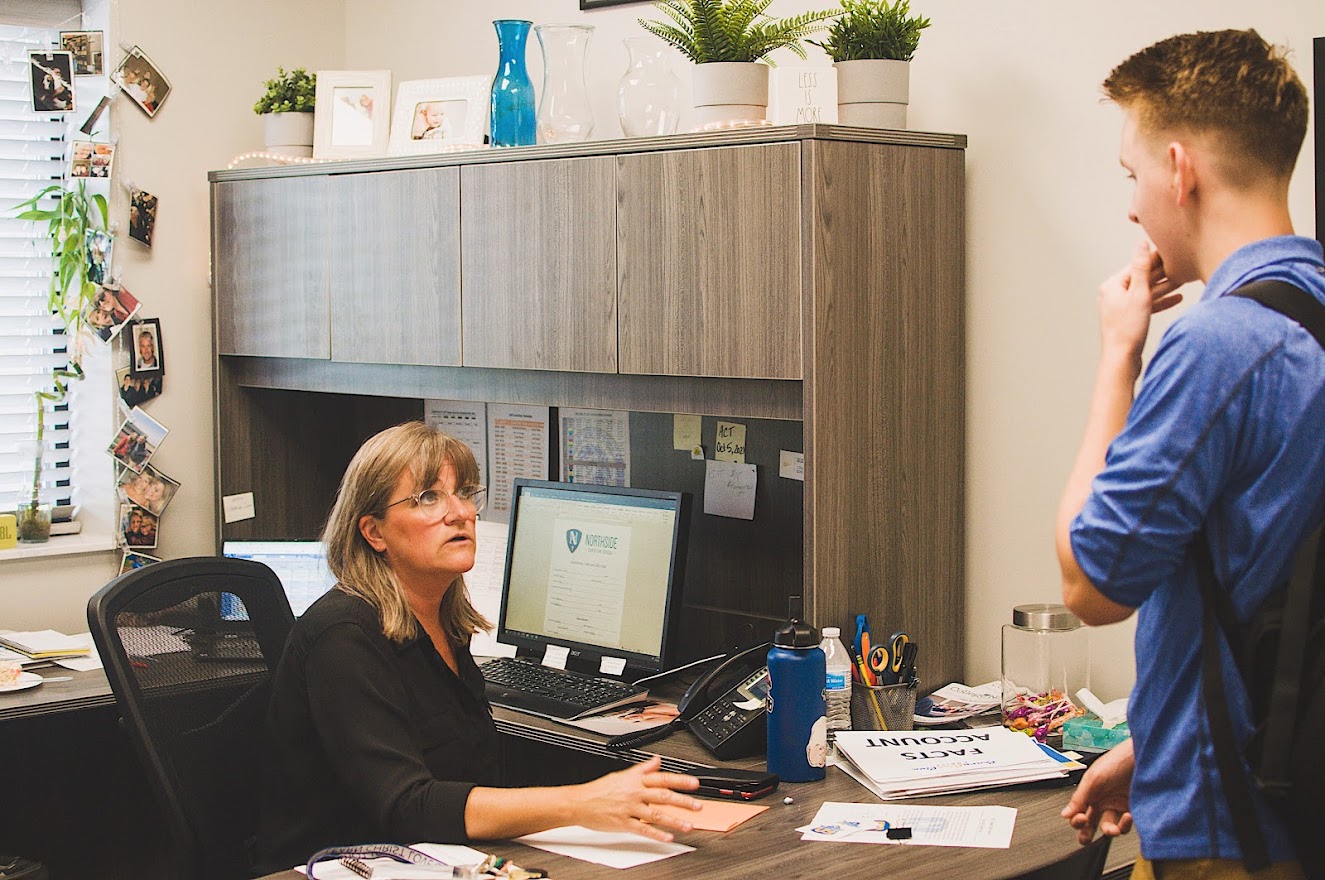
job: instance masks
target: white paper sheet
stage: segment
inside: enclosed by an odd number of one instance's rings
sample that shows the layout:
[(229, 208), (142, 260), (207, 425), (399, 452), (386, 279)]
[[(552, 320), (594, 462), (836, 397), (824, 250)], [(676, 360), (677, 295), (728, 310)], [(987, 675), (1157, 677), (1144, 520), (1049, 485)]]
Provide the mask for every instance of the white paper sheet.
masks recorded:
[(755, 493), (757, 482), (756, 465), (733, 462), (708, 460), (706, 465), (703, 513), (713, 515), (750, 520), (754, 519)]
[(486, 485), (488, 481), (486, 404), (479, 402), (424, 399), (424, 420), (426, 424), (465, 443), (474, 455), (479, 471), (479, 483)]
[(559, 412), (560, 460), (561, 481), (623, 487), (630, 485), (629, 413), (621, 411), (561, 408)]
[[(387, 858), (363, 860), (372, 870), (372, 880), (421, 880), (426, 877), (430, 880), (449, 875), (441, 873), (440, 869), (401, 863)], [(427, 843), (414, 843), (411, 847), (451, 866), (470, 866), (480, 864), (487, 858), (486, 854), (465, 846)], [(361, 880), (360, 876), (336, 861), (319, 862), (315, 868), (316, 880)], [(306, 865), (296, 865), (293, 870), (306, 874)]]
[(499, 618), (506, 559), (508, 528), (505, 524), (479, 520), (476, 525), (476, 549), (475, 566), (464, 576), (472, 605), (495, 626), (492, 633), (480, 632), (471, 637), (470, 650), (475, 657), (513, 657), (516, 653), (516, 646), (499, 643), (495, 635)]
[(599, 832), (579, 826), (568, 826), (517, 838), (518, 841), (539, 849), (614, 868), (627, 868), (656, 861), (693, 850), (694, 848), (683, 844), (658, 842), (635, 834)]
[(483, 518), (496, 522), (508, 523), (513, 485), (515, 478), (548, 479), (548, 437), (550, 414), (550, 407), (489, 404), (487, 408), (488, 434), (489, 479), (488, 506)]
[[(954, 807), (824, 802), (811, 824), (802, 828), (802, 840), (817, 841), (896, 844), (1009, 849), (1016, 818), (1016, 808), (996, 806)], [(884, 827), (911, 829), (911, 838), (904, 840), (890, 840)]]

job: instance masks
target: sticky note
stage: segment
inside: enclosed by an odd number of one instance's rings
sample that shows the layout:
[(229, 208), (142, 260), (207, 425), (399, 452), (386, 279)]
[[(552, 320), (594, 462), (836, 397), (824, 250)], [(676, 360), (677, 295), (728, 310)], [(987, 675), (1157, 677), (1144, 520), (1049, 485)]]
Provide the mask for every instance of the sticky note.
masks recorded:
[(625, 658), (605, 656), (601, 658), (599, 671), (601, 675), (618, 676), (624, 672), (626, 662)]
[(745, 463), (746, 437), (746, 428), (744, 424), (719, 421), (717, 425), (717, 432), (714, 456), (715, 460), (741, 463)]
[(0, 514), (0, 550), (11, 549), (15, 547), (17, 543), (17, 523), (15, 514)]
[(756, 466), (751, 464), (710, 460), (706, 462), (704, 513), (713, 515), (750, 520), (754, 518), (755, 492), (757, 481)]
[(222, 497), (224, 523), (230, 523), (255, 518), (255, 507), (254, 496), (252, 492), (247, 492)]
[(779, 476), (783, 478), (804, 481), (804, 453), (784, 450), (780, 450), (779, 469)]
[(565, 669), (569, 654), (569, 647), (553, 645), (549, 644), (542, 661), (542, 665), (558, 669)]
[(729, 831), (756, 815), (768, 809), (766, 806), (734, 802), (725, 802), (701, 799), (702, 808), (698, 812), (670, 805), (655, 805), (655, 809), (671, 815), (677, 819), (683, 819), (690, 822), (696, 830), (705, 830), (723, 832)]
[(689, 450), (701, 444), (701, 426), (702, 420), (699, 415), (681, 414), (675, 414), (673, 428), (673, 450)]

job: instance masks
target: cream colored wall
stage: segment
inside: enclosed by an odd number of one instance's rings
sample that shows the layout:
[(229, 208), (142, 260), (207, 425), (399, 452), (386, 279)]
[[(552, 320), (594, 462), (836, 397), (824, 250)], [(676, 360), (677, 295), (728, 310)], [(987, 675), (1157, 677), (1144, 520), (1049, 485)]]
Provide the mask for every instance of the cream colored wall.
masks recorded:
[[(986, 4), (962, 0), (913, 0), (911, 8), (932, 18), (911, 71), (910, 128), (968, 134), (968, 478), (967, 501), (968, 642), (967, 679), (975, 684), (998, 676), (1001, 626), (1016, 603), (1058, 600), (1059, 590), (1051, 534), (1058, 495), (1078, 442), (1097, 350), (1094, 302), (1097, 283), (1123, 263), (1139, 233), (1125, 218), (1129, 187), (1117, 163), (1117, 110), (1100, 104), (1098, 84), (1118, 60), (1155, 40), (1178, 32), (1249, 26), (1292, 49), (1300, 75), (1311, 82), (1311, 37), (1325, 35), (1325, 4), (1270, 0), (1251, 7), (1239, 0), (1119, 0), (1105, 5), (1022, 0)], [(346, 0), (346, 64), (359, 68), (390, 67), (399, 79), (486, 73), (495, 70), (496, 46), (490, 20), (511, 17), (595, 25), (587, 71), (597, 122), (594, 137), (620, 136), (612, 100), (626, 60), (620, 38), (642, 34), (635, 19), (656, 16), (648, 3), (581, 12), (577, 0), (506, 0), (481, 4), (449, 0)], [(1093, 688), (1106, 699), (1126, 694), (1134, 675), (1130, 622), (1092, 632)], [(1299, 231), (1312, 234), (1312, 158), (1304, 152), (1292, 192), (1292, 210)], [(776, 0), (770, 11), (783, 15), (832, 3)], [(529, 56), (538, 87), (539, 52), (535, 46)]]
[[(126, 45), (138, 44), (157, 64), (172, 84), (172, 94), (150, 120), (124, 96), (116, 100), (113, 131), (118, 137), (115, 176), (159, 196), (158, 223), (150, 251), (127, 238), (127, 198), (118, 186), (111, 213), (121, 227), (114, 260), (123, 268), (123, 282), (144, 304), (143, 317), (160, 317), (167, 368), (164, 395), (143, 407), (171, 430), (152, 463), (183, 484), (162, 521), (159, 554), (169, 558), (214, 552), (214, 503), (208, 190), (206, 172), (223, 167), (238, 153), (262, 148), (261, 122), (251, 108), (277, 67), (335, 68), (342, 65), (345, 29), (341, 0), (230, 0), (223, 4), (193, 0), (165, 3), (154, 0), (115, 0), (111, 12), (112, 39)], [(0, 629), (54, 628), (73, 632), (86, 630), (85, 609), (88, 597), (118, 572), (119, 553), (4, 562), (0, 567)], [(108, 63), (117, 64), (123, 53), (107, 44)]]

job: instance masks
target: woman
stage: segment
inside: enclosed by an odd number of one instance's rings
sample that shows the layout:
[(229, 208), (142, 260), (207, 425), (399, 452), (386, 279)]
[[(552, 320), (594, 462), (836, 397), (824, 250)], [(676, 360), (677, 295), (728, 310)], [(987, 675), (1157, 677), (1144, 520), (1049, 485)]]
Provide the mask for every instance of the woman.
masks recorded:
[(694, 790), (694, 777), (660, 772), (658, 759), (577, 786), (504, 789), (498, 741), (480, 673), (467, 648), (472, 633), (491, 626), (470, 604), (462, 575), (474, 565), (476, 516), (483, 497), (473, 456), (465, 445), (417, 421), (381, 431), (362, 446), (348, 466), (323, 536), (336, 585), (297, 620), (273, 680), (263, 807), (254, 865), (260, 873), (286, 869), (324, 846), (373, 842), (446, 842), (508, 838), (564, 825), (633, 832), (664, 841), (672, 838), (660, 825), (688, 832), (691, 823), (671, 819), (654, 807), (663, 803), (698, 810), (699, 801), (671, 790)]

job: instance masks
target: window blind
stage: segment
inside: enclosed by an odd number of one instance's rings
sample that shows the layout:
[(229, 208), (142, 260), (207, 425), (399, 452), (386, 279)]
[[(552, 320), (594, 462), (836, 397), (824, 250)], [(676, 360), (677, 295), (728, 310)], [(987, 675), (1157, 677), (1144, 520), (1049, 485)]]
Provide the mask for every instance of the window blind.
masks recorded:
[[(36, 424), (36, 390), (51, 387), (52, 369), (68, 363), (66, 340), (47, 307), (52, 258), (46, 225), (13, 219), (17, 205), (48, 184), (63, 181), (66, 121), (60, 115), (38, 114), (32, 110), (28, 50), (53, 48), (58, 34), (51, 30), (0, 25), (0, 510), (12, 510), (20, 490), (32, 483)], [(52, 503), (69, 503), (73, 495), (70, 399), (58, 405), (47, 404), (41, 498)]]

